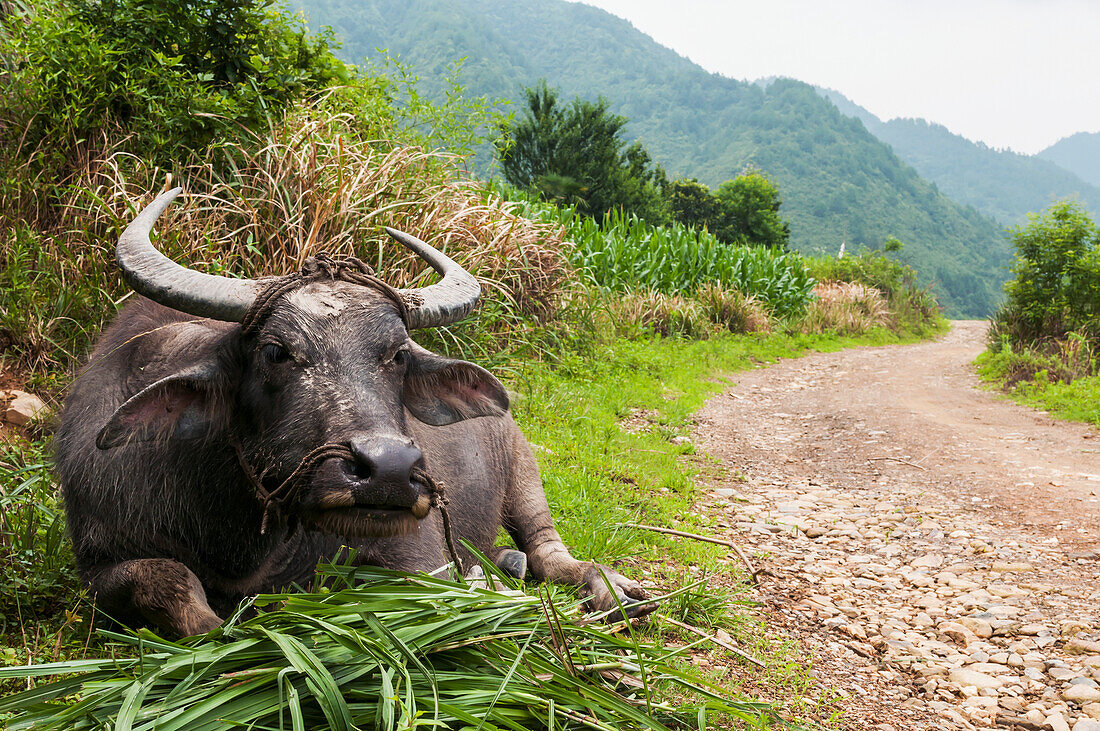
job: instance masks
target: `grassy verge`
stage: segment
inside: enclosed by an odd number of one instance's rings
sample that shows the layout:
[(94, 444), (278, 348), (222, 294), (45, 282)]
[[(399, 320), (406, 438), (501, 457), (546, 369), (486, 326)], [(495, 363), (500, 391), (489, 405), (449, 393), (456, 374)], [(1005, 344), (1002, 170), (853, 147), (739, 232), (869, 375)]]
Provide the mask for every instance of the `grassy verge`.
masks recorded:
[(985, 351), (977, 359), (978, 372), (983, 381), (1003, 390), (1012, 400), (1028, 406), (1045, 410), (1056, 418), (1087, 423), (1100, 428), (1100, 375), (1080, 377), (1068, 382), (1052, 378), (1048, 369), (1042, 368), (1029, 378), (1013, 382), (1019, 356), (1014, 355), (1011, 351), (1002, 350), (998, 352)]
[[(745, 606), (746, 574), (737, 558), (723, 547), (636, 530), (623, 524), (645, 523), (711, 535), (721, 532), (708, 515), (693, 508), (701, 492), (693, 462), (682, 458), (694, 451), (689, 442), (679, 439), (689, 431), (691, 416), (707, 398), (726, 386), (721, 375), (813, 351), (833, 351), (857, 345), (897, 343), (906, 339), (880, 329), (859, 338), (831, 335), (727, 335), (704, 341), (669, 339), (611, 342), (582, 357), (565, 358), (554, 368), (537, 363), (514, 373), (509, 384), (515, 392), (515, 415), (538, 455), (546, 491), (561, 534), (578, 557), (609, 563), (664, 590), (701, 578), (710, 577), (709, 584), (681, 597), (661, 614), (716, 632), (727, 632), (740, 646), (766, 663), (766, 669), (750, 671), (756, 687), (764, 686), (787, 711), (806, 720), (824, 720), (836, 710), (834, 694), (816, 685), (798, 648), (773, 636)], [(724, 650), (705, 645), (695, 662), (708, 671), (714, 681), (736, 691), (746, 674), (741, 660)], [(659, 618), (649, 628), (677, 644), (697, 639)]]

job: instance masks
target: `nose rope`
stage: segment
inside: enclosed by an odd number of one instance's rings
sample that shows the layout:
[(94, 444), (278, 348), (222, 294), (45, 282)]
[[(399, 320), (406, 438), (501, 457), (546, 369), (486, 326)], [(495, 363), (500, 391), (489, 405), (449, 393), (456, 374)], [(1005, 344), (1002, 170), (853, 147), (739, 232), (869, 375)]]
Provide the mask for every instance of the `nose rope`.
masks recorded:
[[(235, 434), (231, 439), (239, 464), (252, 485), (263, 507), (260, 533), (266, 534), (273, 520), (282, 521), (286, 516), (285, 506), (298, 497), (306, 478), (325, 460), (336, 458), (354, 461), (355, 456), (347, 445), (335, 443), (325, 444), (308, 453), (290, 475), (274, 490), (268, 491), (245, 456), (243, 446)], [(444, 484), (433, 479), (427, 471), (418, 466), (412, 470), (411, 479), (421, 482), (429, 488), (431, 506), (438, 509), (442, 520), (444, 537), (447, 549), (459, 575), (464, 575), (462, 564), (455, 546), (447, 506)]]

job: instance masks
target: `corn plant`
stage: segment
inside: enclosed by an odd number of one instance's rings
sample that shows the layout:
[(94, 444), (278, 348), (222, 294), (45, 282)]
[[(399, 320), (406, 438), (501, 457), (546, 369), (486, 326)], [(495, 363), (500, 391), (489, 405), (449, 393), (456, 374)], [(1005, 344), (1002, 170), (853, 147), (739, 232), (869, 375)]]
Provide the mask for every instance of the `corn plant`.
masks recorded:
[(521, 200), (523, 216), (563, 226), (566, 238), (574, 245), (567, 250), (572, 264), (595, 284), (611, 291), (648, 290), (669, 294), (693, 294), (701, 284), (717, 283), (758, 299), (776, 316), (783, 318), (800, 315), (812, 299), (815, 281), (807, 272), (800, 254), (779, 252), (764, 247), (734, 246), (721, 243), (712, 234), (679, 225), (653, 226), (635, 216), (612, 210), (601, 222), (578, 214), (574, 208), (560, 208), (534, 200), (498, 186), (497, 193)]

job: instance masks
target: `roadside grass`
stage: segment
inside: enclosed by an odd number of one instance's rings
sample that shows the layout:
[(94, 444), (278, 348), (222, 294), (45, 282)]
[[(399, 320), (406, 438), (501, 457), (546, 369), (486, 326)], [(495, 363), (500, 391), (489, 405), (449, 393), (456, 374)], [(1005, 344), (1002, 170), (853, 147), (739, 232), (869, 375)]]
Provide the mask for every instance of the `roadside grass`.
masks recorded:
[(976, 363), (979, 376), (985, 383), (1000, 390), (1010, 399), (1024, 405), (1044, 410), (1056, 418), (1087, 423), (1100, 428), (1100, 375), (1078, 377), (1068, 383), (1051, 377), (1048, 369), (1041, 367), (1028, 378), (1014, 381), (1013, 374), (1017, 367), (1013, 360), (1019, 358), (1010, 351), (1002, 350), (998, 352), (987, 350), (978, 356)]
[[(826, 334), (719, 335), (703, 342), (664, 338), (606, 343), (585, 356), (565, 356), (554, 366), (535, 362), (519, 370), (508, 382), (514, 393), (513, 412), (535, 451), (558, 530), (579, 558), (605, 562), (661, 591), (708, 579), (657, 612), (708, 631), (728, 633), (741, 649), (764, 661), (766, 668), (752, 667), (732, 653), (703, 641), (695, 659), (713, 681), (748, 695), (763, 691), (800, 721), (825, 721), (836, 712), (838, 699), (831, 689), (819, 686), (795, 643), (777, 637), (747, 607), (747, 573), (736, 555), (723, 546), (626, 527), (625, 523), (642, 523), (716, 536), (718, 520), (695, 507), (701, 495), (699, 461), (684, 459), (695, 452), (690, 443), (674, 439), (690, 430), (692, 414), (711, 396), (727, 386), (723, 375), (815, 351), (830, 352), (859, 345), (878, 345), (914, 341), (918, 336), (902, 337), (880, 328), (858, 338)], [(648, 629), (678, 645), (701, 639), (657, 617)]]

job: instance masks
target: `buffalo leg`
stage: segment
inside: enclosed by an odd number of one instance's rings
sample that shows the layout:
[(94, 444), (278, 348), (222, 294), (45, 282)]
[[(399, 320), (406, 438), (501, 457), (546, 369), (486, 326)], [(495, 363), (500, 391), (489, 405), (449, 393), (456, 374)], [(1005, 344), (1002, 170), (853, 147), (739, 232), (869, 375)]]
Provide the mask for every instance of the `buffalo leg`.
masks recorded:
[(528, 568), (536, 579), (578, 587), (588, 599), (589, 608), (598, 611), (611, 610), (621, 605), (629, 616), (639, 616), (653, 610), (654, 606), (643, 601), (649, 596), (640, 584), (619, 574), (609, 567), (591, 562), (580, 561), (572, 556), (555, 529), (535, 462), (529, 447), (521, 436), (517, 436), (517, 444), (514, 452), (517, 462), (512, 485), (505, 501), (504, 523), (519, 549), (527, 555)]
[(112, 618), (129, 625), (152, 624), (182, 637), (205, 633), (221, 624), (221, 620), (209, 606), (203, 587), (194, 573), (181, 563), (168, 559), (137, 559), (123, 562), (103, 568), (89, 576), (89, 584), (99, 609)]

